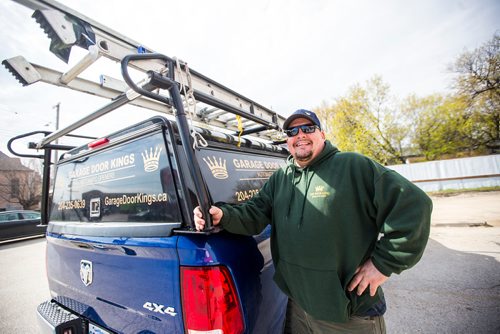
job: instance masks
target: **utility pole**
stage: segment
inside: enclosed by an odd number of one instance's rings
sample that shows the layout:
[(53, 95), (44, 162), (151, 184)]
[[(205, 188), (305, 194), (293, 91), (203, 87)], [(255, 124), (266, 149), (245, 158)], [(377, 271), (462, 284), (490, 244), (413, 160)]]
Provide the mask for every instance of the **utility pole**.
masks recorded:
[[(53, 106), (53, 109), (56, 109), (56, 120), (55, 129), (56, 131), (59, 130), (59, 123), (60, 107), (61, 103), (59, 101), (57, 104)], [(57, 145), (57, 141), (56, 139), (56, 143)]]
[[(51, 108), (56, 109), (56, 116), (55, 131), (56, 133), (59, 129), (60, 108), (61, 103), (59, 102)], [(57, 161), (58, 155), (58, 151), (56, 150), (54, 152), (53, 150), (52, 160), (54, 165)], [(55, 168), (51, 168), (51, 178), (54, 179), (55, 177)], [(58, 139), (56, 139), (55, 142), (56, 146), (58, 143)]]

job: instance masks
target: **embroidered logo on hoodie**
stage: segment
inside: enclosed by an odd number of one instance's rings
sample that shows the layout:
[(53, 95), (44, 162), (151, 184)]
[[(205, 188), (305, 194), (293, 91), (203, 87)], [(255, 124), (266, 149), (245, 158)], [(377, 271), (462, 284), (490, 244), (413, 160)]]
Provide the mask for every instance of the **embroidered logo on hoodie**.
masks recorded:
[(317, 186), (316, 185), (314, 192), (310, 193), (311, 198), (324, 198), (330, 196), (330, 192), (326, 191), (325, 192), (325, 187), (321, 185)]

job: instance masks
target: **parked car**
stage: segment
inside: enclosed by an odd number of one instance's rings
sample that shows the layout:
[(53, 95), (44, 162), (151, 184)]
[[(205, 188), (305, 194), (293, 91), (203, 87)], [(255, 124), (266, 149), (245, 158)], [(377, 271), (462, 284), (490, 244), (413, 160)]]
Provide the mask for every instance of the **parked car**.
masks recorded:
[(13, 211), (8, 211), (0, 212), (0, 241), (12, 240), (19, 238), (45, 235), (46, 231), (46, 226), (40, 225), (41, 221), (41, 216), (40, 212), (28, 210), (17, 210)]

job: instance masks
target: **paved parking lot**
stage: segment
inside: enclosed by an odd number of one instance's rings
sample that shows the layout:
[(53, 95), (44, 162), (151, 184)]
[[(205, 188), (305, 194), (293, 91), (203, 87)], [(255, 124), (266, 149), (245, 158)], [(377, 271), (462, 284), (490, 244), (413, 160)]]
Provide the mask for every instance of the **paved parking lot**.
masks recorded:
[(492, 191), (490, 192), (477, 192), (463, 193), (447, 196), (432, 197), (434, 206), (432, 224), (435, 226), (475, 226), (484, 224), (493, 226), (500, 227), (500, 191)]
[[(500, 333), (500, 192), (462, 194), (457, 196), (433, 198), (434, 209), (430, 240), (422, 259), (415, 267), (399, 275), (394, 275), (384, 285), (388, 306), (386, 317), (388, 333), (398, 334), (403, 333)], [(0, 245), (0, 266), (2, 270), (0, 277), (0, 333), (37, 333), (35, 310), (38, 304), (49, 297), (48, 287), (45, 275), (45, 243), (43, 238)]]
[(447, 197), (433, 197), (434, 208), (430, 240), (422, 259), (414, 268), (390, 278), (384, 286), (388, 304), (386, 318), (388, 333), (500, 333), (500, 192), (486, 192), (484, 193), (468, 193)]
[(38, 238), (24, 241), (18, 241), (13, 243), (0, 245), (0, 268), (2, 268), (2, 273), (0, 276), (0, 333), (38, 333), (35, 313), (37, 305), (41, 302), (49, 298), (49, 293), (45, 269), (45, 238)]

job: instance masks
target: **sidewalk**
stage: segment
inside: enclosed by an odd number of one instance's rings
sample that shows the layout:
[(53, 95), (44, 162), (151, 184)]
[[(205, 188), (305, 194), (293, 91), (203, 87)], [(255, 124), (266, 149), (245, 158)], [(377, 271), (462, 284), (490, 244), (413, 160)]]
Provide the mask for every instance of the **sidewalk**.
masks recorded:
[(398, 275), (393, 275), (384, 285), (388, 307), (386, 319), (388, 333), (500, 333), (500, 192), (487, 192), (483, 193), (468, 193), (447, 197), (433, 197), (434, 207), (430, 240), (421, 261), (413, 268)]

